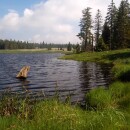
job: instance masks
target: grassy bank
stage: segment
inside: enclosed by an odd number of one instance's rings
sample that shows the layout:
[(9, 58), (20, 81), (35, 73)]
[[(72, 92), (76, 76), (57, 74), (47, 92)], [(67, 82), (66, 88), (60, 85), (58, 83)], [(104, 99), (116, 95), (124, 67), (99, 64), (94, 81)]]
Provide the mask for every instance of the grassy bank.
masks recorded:
[(123, 129), (130, 129), (130, 106), (130, 65), (130, 49), (125, 49), (121, 50), (110, 51), (100, 52), (92, 52), (84, 53), (69, 55), (65, 55), (62, 59), (70, 60), (85, 61), (94, 62), (105, 63), (109, 63), (113, 64), (112, 72), (115, 80), (115, 83), (111, 84), (108, 90), (104, 90), (103, 88), (98, 88), (91, 91), (90, 92), (87, 96), (87, 102), (90, 107), (95, 110), (100, 110), (104, 109), (107, 110), (108, 108), (112, 108), (117, 109), (121, 112), (122, 111), (127, 123), (126, 127)]
[(101, 52), (92, 52), (76, 54), (69, 55), (65, 55), (62, 59), (69, 60), (86, 61), (84, 62), (88, 61), (92, 62), (107, 63), (112, 63), (114, 65), (112, 69), (112, 71), (114, 75), (115, 78), (118, 79), (125, 81), (130, 81), (130, 49), (126, 49), (122, 50), (109, 51)]
[[(16, 96), (12, 95), (8, 96), (3, 96), (3, 97), (0, 103), (0, 129), (3, 130), (117, 130), (130, 128), (125, 116), (126, 113), (129, 120), (129, 113), (122, 111), (122, 109), (125, 105), (124, 101), (123, 99), (120, 103), (119, 100), (124, 92), (123, 93), (122, 85), (119, 89), (121, 91), (115, 94), (113, 84), (110, 89), (111, 90), (107, 91), (102, 88), (96, 89), (92, 91), (86, 95), (87, 99), (89, 99), (86, 105), (86, 109), (82, 109), (79, 107), (75, 105), (76, 106), (71, 106), (69, 102), (63, 103), (61, 103), (57, 98), (41, 101), (36, 101), (32, 102), (29, 98), (21, 99), (21, 100)], [(120, 104), (123, 104), (121, 108)]]
[(97, 88), (92, 90), (86, 94), (86, 105), (85, 110), (76, 105), (71, 106), (69, 102), (65, 103), (60, 102), (57, 98), (41, 101), (36, 101), (32, 102), (29, 98), (21, 99), (16, 96), (8, 94), (3, 95), (0, 101), (0, 130), (129, 130), (130, 128), (130, 79), (129, 73), (130, 71), (130, 49), (126, 50), (120, 50), (108, 52), (89, 53), (85, 53), (69, 55), (65, 56), (64, 59), (68, 59), (82, 61), (88, 61), (99, 62), (112, 63), (113, 65), (112, 71), (115, 78), (115, 82), (110, 85), (108, 89), (104, 89), (104, 87)]
[(60, 59), (70, 60), (83, 61), (101, 62), (100, 63), (102, 62), (105, 63), (112, 63), (119, 60), (121, 63), (123, 59), (125, 59), (130, 58), (130, 49), (123, 49), (121, 50), (108, 51), (100, 52), (86, 52), (77, 54), (67, 55), (66, 55)]
[(8, 50), (0, 50), (0, 54), (20, 54), (18, 53), (22, 54), (20, 53), (27, 53), (25, 54), (32, 53), (71, 53), (73, 52), (69, 52), (66, 50), (62, 51), (64, 50), (59, 50), (56, 48), (52, 48), (52, 50), (44, 49), (22, 49)]

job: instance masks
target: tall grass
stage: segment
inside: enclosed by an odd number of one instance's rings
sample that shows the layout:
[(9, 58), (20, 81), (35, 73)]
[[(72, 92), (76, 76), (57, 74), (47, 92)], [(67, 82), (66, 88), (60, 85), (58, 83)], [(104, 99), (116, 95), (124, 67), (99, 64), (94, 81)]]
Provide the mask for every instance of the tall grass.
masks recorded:
[(104, 87), (99, 87), (101, 88), (97, 88), (92, 90), (88, 93), (86, 98), (87, 102), (88, 107), (87, 105), (87, 107), (91, 109), (91, 108), (97, 110), (102, 110), (107, 108), (109, 109), (118, 107), (115, 105), (117, 105), (116, 101), (113, 97), (111, 92), (108, 90), (104, 89)]
[(114, 109), (109, 109), (101, 111), (90, 110), (92, 111), (83, 110), (80, 108), (68, 105), (69, 104), (63, 104), (55, 100), (50, 100), (48, 101), (44, 101), (39, 103), (35, 105), (34, 114), (33, 112), (34, 117), (32, 119), (20, 117), (18, 115), (2, 116), (0, 118), (0, 129), (3, 130), (9, 129), (10, 130), (105, 130), (111, 130), (109, 129), (118, 130), (124, 127), (125, 121), (123, 114), (119, 111)]
[[(115, 113), (120, 113), (120, 117), (119, 115), (116, 117), (123, 119), (124, 116), (124, 121), (124, 122), (122, 126), (121, 125), (122, 129), (130, 129), (130, 83), (128, 82), (125, 83), (117, 81), (110, 85), (108, 89), (106, 90), (105, 88), (101, 87), (102, 88), (97, 88), (91, 91), (86, 95), (87, 99), (87, 107), (88, 109), (93, 111), (93, 108), (96, 111), (100, 111), (105, 112), (103, 111), (109, 112), (109, 110), (111, 110)], [(112, 114), (111, 118), (115, 117)]]
[[(127, 98), (130, 92), (129, 85), (128, 83), (124, 84), (119, 82), (116, 82), (110, 86), (108, 90), (107, 90), (102, 87), (95, 89), (91, 91), (87, 94), (87, 98), (86, 109), (83, 109), (76, 105), (72, 106), (71, 106), (69, 102), (65, 103), (60, 102), (59, 100), (55, 98), (51, 99), (47, 99), (39, 101), (33, 101), (26, 97), (22, 99), (20, 99), (17, 94), (15, 96), (11, 94), (9, 95), (5, 94), (2, 99), (1, 97), (0, 106), (0, 130), (55, 130), (117, 130), (130, 128), (130, 124), (126, 121), (129, 120), (130, 122), (130, 117), (128, 113), (130, 109), (129, 110), (126, 106), (130, 106), (130, 102), (129, 105), (127, 104), (129, 99), (130, 98)], [(118, 91), (116, 91), (116, 89), (117, 85), (118, 87)], [(124, 107), (126, 107), (125, 110), (124, 112)]]

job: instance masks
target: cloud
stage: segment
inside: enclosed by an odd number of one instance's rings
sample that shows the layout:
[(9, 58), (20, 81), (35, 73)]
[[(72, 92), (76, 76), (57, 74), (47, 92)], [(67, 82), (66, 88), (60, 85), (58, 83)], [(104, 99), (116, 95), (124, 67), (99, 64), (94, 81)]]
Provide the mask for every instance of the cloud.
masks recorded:
[(24, 17), (26, 18), (27, 17), (31, 17), (33, 15), (33, 11), (27, 8), (24, 10)]
[(9, 10), (9, 13), (4, 16), (2, 20), (1, 18), (0, 26), (0, 30), (1, 29), (16, 31), (18, 29), (19, 25), (19, 14), (17, 12), (13, 10)]
[[(48, 0), (45, 2), (41, 2), (35, 5), (31, 8), (28, 8), (28, 7), (24, 9), (22, 15), (20, 15), (17, 11), (10, 9), (8, 13), (0, 19), (0, 33), (2, 33), (2, 38), (10, 38), (18, 40), (30, 40), (36, 42), (42, 42), (42, 41), (54, 43), (66, 43), (70, 41), (70, 42), (75, 43), (80, 42), (78, 38), (76, 36), (79, 31), (79, 23), (80, 19), (82, 16), (82, 10), (87, 7), (92, 7), (92, 13), (94, 18), (96, 12), (98, 8), (102, 10), (103, 18), (106, 14), (107, 8), (111, 0), (103, 0), (105, 1), (99, 0), (70, 0)], [(115, 2), (119, 3), (119, 0), (115, 0)]]

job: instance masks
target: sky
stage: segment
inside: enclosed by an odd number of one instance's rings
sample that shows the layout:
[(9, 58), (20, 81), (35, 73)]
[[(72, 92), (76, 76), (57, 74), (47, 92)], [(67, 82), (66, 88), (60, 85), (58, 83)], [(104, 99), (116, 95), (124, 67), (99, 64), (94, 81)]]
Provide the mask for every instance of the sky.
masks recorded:
[[(35, 42), (39, 43), (45, 41), (43, 42), (52, 43), (69, 43), (67, 42), (75, 43), (80, 42), (80, 41), (76, 35), (79, 33), (80, 28), (79, 26), (80, 18), (82, 18), (82, 10), (88, 7), (92, 8), (91, 12), (94, 19), (97, 9), (100, 9), (103, 17), (103, 19), (106, 15), (108, 6), (111, 2), (111, 0), (25, 0), (21, 1), (17, 0), (1, 0), (0, 3), (0, 39), (12, 39), (26, 41)], [(120, 0), (114, 0), (115, 3), (118, 8), (120, 1)]]

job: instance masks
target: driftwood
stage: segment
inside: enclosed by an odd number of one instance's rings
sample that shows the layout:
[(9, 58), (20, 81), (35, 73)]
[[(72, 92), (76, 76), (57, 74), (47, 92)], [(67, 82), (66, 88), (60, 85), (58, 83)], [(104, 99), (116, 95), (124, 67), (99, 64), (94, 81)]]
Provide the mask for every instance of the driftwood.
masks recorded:
[(17, 75), (16, 78), (27, 78), (27, 75), (30, 69), (30, 66), (24, 66)]

